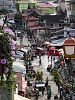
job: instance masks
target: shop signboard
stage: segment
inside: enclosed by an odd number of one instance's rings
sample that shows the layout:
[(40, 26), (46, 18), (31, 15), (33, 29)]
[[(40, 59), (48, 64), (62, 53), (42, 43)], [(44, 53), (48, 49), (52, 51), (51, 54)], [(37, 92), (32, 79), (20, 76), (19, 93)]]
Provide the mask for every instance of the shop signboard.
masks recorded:
[(75, 29), (70, 29), (69, 31), (69, 35), (73, 37), (75, 37)]

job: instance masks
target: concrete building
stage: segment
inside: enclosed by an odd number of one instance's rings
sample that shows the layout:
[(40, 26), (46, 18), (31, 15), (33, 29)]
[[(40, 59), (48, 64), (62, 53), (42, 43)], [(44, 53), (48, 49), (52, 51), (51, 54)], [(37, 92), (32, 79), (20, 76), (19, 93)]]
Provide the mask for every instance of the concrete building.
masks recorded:
[(4, 8), (9, 10), (7, 11), (11, 13), (16, 11), (15, 4), (14, 6), (13, 0), (0, 0), (0, 9)]
[(75, 25), (74, 26), (75, 20), (75, 0), (65, 0), (65, 4), (67, 11), (67, 17), (69, 20), (67, 21), (71, 23), (71, 27), (74, 27)]
[(73, 21), (75, 20), (75, 0), (69, 0), (70, 4), (71, 15), (70, 16)]
[(59, 0), (59, 7), (63, 10), (65, 10), (66, 6), (65, 8), (65, 0)]

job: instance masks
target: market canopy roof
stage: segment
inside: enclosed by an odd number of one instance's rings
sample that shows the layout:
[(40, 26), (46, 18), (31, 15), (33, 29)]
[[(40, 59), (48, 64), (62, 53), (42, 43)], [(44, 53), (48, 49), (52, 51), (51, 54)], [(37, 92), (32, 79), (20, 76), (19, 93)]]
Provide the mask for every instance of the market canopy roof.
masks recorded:
[(41, 14), (40, 19), (42, 22), (46, 21), (46, 25), (51, 25), (52, 22), (52, 24), (55, 23), (63, 23), (63, 22), (65, 18), (66, 17), (62, 14), (60, 15), (42, 15)]
[(44, 45), (51, 45), (50, 42), (46, 41), (45, 40)]
[(63, 46), (71, 46), (69, 45), (73, 46), (71, 45), (75, 46), (75, 39), (71, 37), (67, 38), (64, 40)]
[(21, 63), (17, 62), (13, 62), (13, 71), (18, 72), (20, 72), (26, 74), (26, 70), (25, 66)]
[(51, 2), (46, 2), (48, 3), (39, 3), (39, 8), (53, 8), (59, 6)]

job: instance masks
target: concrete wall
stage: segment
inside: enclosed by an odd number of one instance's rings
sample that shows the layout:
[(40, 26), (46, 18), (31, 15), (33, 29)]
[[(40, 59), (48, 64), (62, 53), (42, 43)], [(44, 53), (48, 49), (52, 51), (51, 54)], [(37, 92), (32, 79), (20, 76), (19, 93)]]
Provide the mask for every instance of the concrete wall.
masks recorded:
[[(8, 98), (7, 94), (8, 96), (8, 90), (4, 87), (0, 87), (0, 100), (8, 100), (7, 96)], [(14, 100), (14, 99), (13, 95), (14, 97), (13, 92), (12, 90), (12, 95), (11, 96), (12, 100)]]

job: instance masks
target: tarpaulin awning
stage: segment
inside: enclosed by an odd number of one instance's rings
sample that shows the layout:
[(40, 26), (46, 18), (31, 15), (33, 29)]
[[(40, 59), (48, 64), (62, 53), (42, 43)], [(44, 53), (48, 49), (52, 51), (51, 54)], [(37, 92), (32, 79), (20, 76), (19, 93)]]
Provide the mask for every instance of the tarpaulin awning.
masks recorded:
[(13, 70), (16, 72), (20, 72), (26, 74), (26, 70), (25, 66), (21, 63), (17, 62), (13, 62)]
[(46, 41), (45, 40), (44, 45), (50, 45), (50, 42)]

